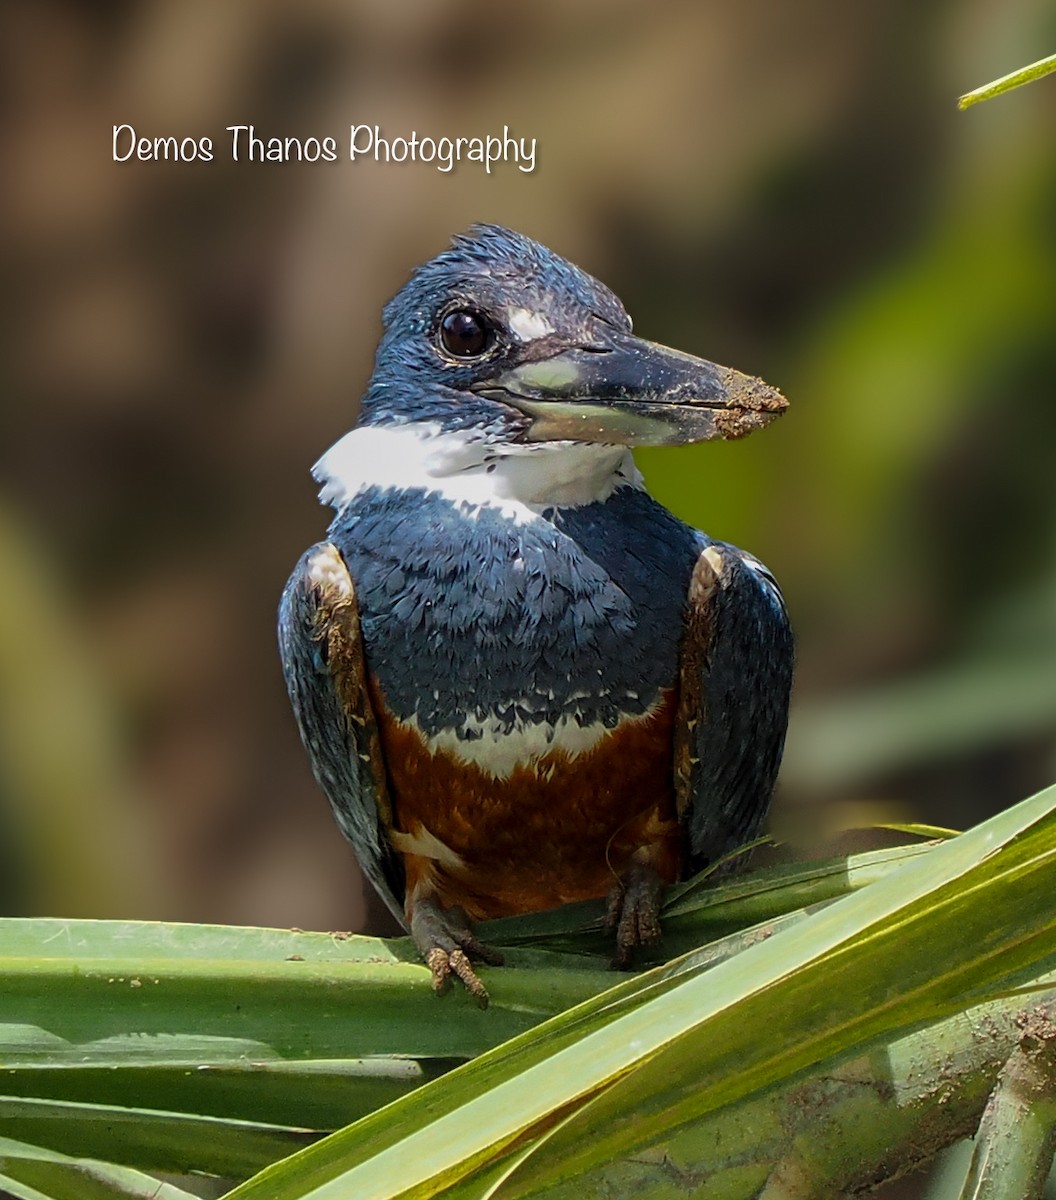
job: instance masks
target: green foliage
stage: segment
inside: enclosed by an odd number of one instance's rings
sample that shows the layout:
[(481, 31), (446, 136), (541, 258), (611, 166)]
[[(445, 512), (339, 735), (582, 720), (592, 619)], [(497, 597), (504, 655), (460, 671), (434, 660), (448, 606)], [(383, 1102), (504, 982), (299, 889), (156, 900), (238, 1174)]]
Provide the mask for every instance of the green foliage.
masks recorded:
[(963, 110), (978, 102), (995, 97), (1029, 82), (1039, 79), (1056, 70), (1056, 54), (1045, 58), (962, 95), (958, 101), (958, 107)]
[[(321, 1200), (341, 1196), (561, 1196), (587, 1179), (621, 1190), (620, 1179), (672, 1154), (709, 1161), (702, 1131), (791, 1086), (822, 1063), (835, 1064), (941, 1020), (1056, 969), (1056, 905), (1050, 884), (1056, 855), (1056, 787), (961, 836), (837, 862), (771, 869), (710, 887), (698, 880), (672, 891), (666, 916), (673, 937), (708, 944), (616, 984), (597, 951), (598, 910), (587, 905), (493, 924), (487, 934), (508, 949), (510, 965), (487, 974), (493, 1006), (481, 1013), (460, 990), (438, 1000), (407, 942), (280, 931), (116, 922), (0, 921), (0, 1047), (7, 1083), (0, 1104), (6, 1135), (22, 1145), (0, 1152), (0, 1171), (20, 1183), (13, 1195), (61, 1196), (89, 1161), (99, 1196), (141, 1196), (144, 1172), (200, 1172), (243, 1181), (231, 1200)], [(757, 1160), (725, 1174), (714, 1196), (754, 1195), (775, 1164)]]
[(137, 1171), (65, 1155), (4, 1137), (0, 1139), (0, 1187), (17, 1200), (111, 1200), (118, 1197), (140, 1200), (194, 1200), (192, 1194)]
[[(0, 498), (0, 820), (11, 843), (12, 870), (25, 871), (23, 905), (34, 906), (43, 898), (69, 914), (127, 911), (151, 891), (144, 878), (141, 821), (112, 718), (98, 685), (82, 631), (69, 613), (66, 589), (42, 557), (33, 537)], [(61, 753), (56, 753), (56, 731), (61, 729)]]

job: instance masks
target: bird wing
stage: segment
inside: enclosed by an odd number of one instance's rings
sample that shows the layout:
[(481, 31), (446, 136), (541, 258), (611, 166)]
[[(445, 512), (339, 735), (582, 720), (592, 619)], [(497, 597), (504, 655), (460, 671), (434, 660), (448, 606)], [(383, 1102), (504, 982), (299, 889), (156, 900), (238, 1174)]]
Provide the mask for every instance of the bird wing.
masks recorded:
[(714, 542), (700, 553), (691, 578), (680, 658), (680, 696), (675, 728), (675, 787), (678, 816), (687, 833), (691, 869), (697, 870), (756, 837), (768, 810), (784, 744), (793, 665), (793, 641), (783, 599), (775, 580), (760, 562), (736, 547)]
[(333, 544), (324, 541), (310, 548), (300, 559), (283, 592), (279, 614), (279, 642), (285, 680), (300, 731), (317, 780), (328, 797), (342, 831), (353, 846), (362, 869), (397, 918), (402, 922), (404, 885), (402, 867), (386, 839), (393, 822), (379, 733), (370, 699), (355, 588), (342, 556)]

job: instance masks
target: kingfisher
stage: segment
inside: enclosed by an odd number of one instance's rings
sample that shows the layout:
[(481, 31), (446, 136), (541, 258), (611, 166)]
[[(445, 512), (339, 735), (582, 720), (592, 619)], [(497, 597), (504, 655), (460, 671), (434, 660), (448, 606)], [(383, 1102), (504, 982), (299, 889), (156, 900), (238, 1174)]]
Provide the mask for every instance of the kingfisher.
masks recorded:
[(768, 424), (788, 406), (784, 396), (760, 380), (636, 336), (622, 302), (598, 280), (529, 237), (495, 225), (477, 225), (423, 265), (383, 310), (384, 329), (357, 422), (313, 467), (322, 502), (335, 510), (326, 538), (301, 556), (280, 599), (279, 640), (286, 685), (312, 768), (366, 876), (410, 933), (439, 993), (456, 976), (483, 1005), (488, 995), (473, 962), (500, 964), (501, 956), (476, 937), (475, 922), (604, 898), (619, 967), (659, 936), (663, 887), (721, 860), (756, 837), (768, 812), (785, 736), (794, 651), (786, 609), (775, 578), (754, 556), (686, 525), (647, 493), (631, 449), (743, 436)]

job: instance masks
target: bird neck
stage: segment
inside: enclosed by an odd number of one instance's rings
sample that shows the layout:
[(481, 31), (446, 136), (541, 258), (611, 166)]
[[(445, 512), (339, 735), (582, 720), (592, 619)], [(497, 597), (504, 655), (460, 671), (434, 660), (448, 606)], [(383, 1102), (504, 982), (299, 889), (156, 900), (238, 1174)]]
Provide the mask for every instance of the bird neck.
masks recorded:
[(412, 422), (403, 424), (359, 426), (344, 436), (317, 461), (312, 473), (322, 485), (320, 500), (340, 510), (361, 493), (369, 488), (438, 492), (455, 503), (504, 508), (514, 519), (530, 519), (546, 509), (576, 507), (605, 500), (620, 487), (643, 488), (642, 478), (627, 447), (574, 442), (499, 443), (477, 430), (442, 431), (436, 422)]

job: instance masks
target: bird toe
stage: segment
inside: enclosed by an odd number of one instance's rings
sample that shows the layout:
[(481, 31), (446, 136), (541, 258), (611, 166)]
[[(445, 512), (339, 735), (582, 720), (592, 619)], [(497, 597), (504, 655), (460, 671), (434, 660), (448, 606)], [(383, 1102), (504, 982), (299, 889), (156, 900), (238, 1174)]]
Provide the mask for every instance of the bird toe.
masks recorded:
[(431, 973), (433, 990), (439, 995), (449, 990), (451, 975), (459, 979), (481, 1007), (486, 1007), (489, 999), (487, 990), (473, 968), (472, 959), (477, 959), (489, 965), (503, 965), (503, 955), (481, 942), (474, 934), (464, 913), (458, 908), (445, 909), (432, 899), (415, 904), (409, 922), (411, 935)]
[(622, 878), (615, 883), (609, 893), (604, 927), (606, 932), (615, 934), (616, 948), (612, 966), (625, 971), (632, 966), (637, 950), (659, 943), (662, 933), (659, 916), (662, 898), (663, 883), (655, 868), (647, 864), (632, 863)]

